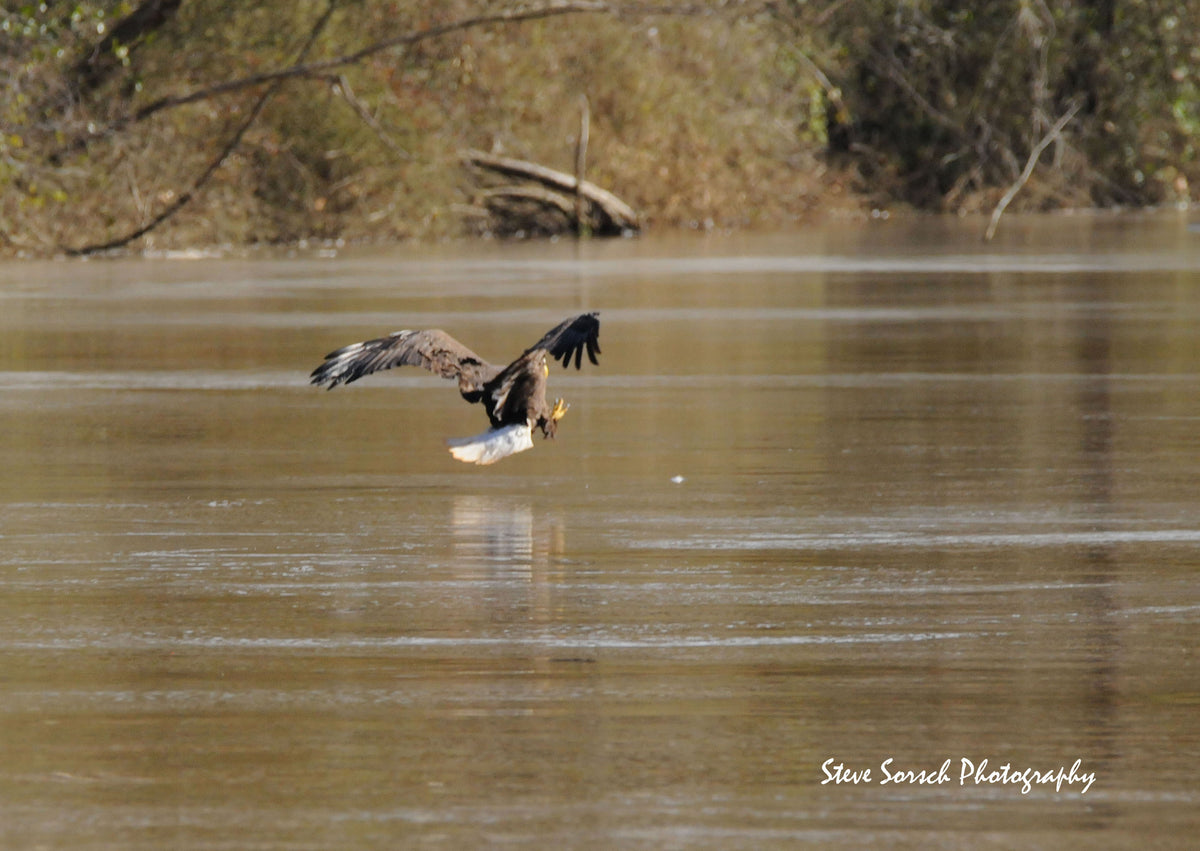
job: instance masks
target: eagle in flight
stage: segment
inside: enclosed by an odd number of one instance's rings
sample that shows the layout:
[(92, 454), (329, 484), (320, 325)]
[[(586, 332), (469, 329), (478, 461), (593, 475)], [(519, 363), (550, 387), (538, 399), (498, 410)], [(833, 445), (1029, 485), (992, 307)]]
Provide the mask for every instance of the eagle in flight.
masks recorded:
[(490, 429), (473, 437), (448, 441), (452, 456), (460, 461), (485, 465), (533, 447), (532, 432), (535, 427), (541, 429), (544, 438), (554, 438), (558, 422), (570, 407), (560, 398), (551, 407), (545, 398), (550, 359), (560, 361), (565, 369), (572, 359), (579, 370), (584, 352), (592, 363), (597, 365), (599, 322), (596, 311), (565, 319), (508, 366), (491, 365), (442, 330), (400, 330), (385, 337), (355, 343), (331, 352), (311, 374), (311, 384), (331, 388), (352, 382), (365, 375), (403, 365), (419, 366), (445, 378), (456, 379), (461, 396), (470, 403), (483, 403), (490, 422)]

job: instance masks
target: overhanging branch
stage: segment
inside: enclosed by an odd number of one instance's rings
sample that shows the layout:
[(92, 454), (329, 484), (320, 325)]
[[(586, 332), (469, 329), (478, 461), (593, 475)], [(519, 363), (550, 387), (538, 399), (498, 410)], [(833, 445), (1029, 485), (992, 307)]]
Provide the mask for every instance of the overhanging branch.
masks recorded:
[[(200, 176), (193, 182), (192, 186), (167, 207), (147, 223), (118, 238), (101, 243), (95, 243), (76, 248), (67, 248), (66, 253), (71, 256), (86, 256), (123, 247), (154, 229), (174, 215), (191, 201), (195, 195), (210, 179), (240, 143), (246, 132), (257, 119), (269, 101), (283, 84), (283, 78), (273, 82), (259, 98), (250, 113)], [(302, 59), (312, 48), (334, 12), (337, 0), (330, 0), (327, 9), (314, 25), (306, 42), (297, 57)]]
[(226, 81), (179, 95), (169, 95), (157, 99), (90, 135), (77, 138), (55, 154), (55, 159), (87, 145), (92, 139), (117, 133), (162, 111), (293, 78), (322, 77), (390, 49), (410, 46), (453, 33), (486, 26), (517, 23), (575, 14), (650, 15), (691, 15), (712, 14), (714, 9), (701, 5), (648, 5), (612, 3), (595, 0), (578, 0), (477, 15), (420, 30), (408, 32), (375, 42), (348, 54), (319, 61), (299, 62), (285, 68)]

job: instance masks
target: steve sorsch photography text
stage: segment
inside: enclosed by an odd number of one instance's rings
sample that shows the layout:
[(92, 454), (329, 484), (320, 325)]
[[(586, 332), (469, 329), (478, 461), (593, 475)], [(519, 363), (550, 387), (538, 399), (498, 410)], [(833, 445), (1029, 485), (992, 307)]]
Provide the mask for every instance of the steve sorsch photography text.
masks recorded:
[(1017, 788), (1023, 796), (1037, 788), (1052, 789), (1056, 792), (1075, 791), (1085, 795), (1096, 780), (1096, 773), (1083, 771), (1083, 759), (1075, 759), (1071, 765), (1019, 766), (1009, 762), (997, 763), (985, 758), (977, 760), (966, 757), (944, 759), (937, 768), (914, 768), (898, 764), (894, 758), (888, 757), (876, 767), (851, 768), (835, 756), (822, 762), (822, 785), (835, 784), (921, 785), (938, 786), (949, 783), (965, 786), (1007, 785)]

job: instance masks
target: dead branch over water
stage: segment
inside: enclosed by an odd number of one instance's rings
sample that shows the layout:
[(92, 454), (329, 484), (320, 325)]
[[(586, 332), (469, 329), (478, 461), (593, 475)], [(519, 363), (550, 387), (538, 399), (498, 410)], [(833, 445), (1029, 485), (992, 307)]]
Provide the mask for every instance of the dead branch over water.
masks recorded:
[(1081, 103), (1075, 103), (1050, 129), (1044, 137), (1035, 145), (1028, 158), (1021, 174), (1005, 193), (993, 212), (984, 235), (984, 241), (989, 242), (993, 239), (1001, 217), (1008, 206), (1019, 191), (1023, 188), (1030, 178), (1041, 156), (1048, 146), (1060, 138), (1062, 131), (1074, 117), (1081, 107)]

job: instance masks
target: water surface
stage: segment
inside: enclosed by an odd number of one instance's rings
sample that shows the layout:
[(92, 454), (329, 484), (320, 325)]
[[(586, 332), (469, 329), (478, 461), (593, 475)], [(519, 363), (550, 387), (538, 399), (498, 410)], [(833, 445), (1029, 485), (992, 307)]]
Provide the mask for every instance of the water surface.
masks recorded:
[[(787, 236), (470, 246), (304, 256), (11, 264), (0, 269), (0, 846), (51, 849), (462, 848), (1124, 847), (1134, 842), (1183, 847), (1199, 826), (1200, 682), (1196, 660), (1200, 614), (1200, 249), (1181, 219), (1013, 219), (984, 247), (975, 224), (935, 219), (818, 229)], [(307, 374), (332, 347), (405, 327), (443, 327), (489, 359), (513, 357), (565, 315), (601, 310), (601, 367), (552, 374), (551, 390), (573, 403), (556, 441), (482, 470), (453, 462), (442, 440), (477, 433), (485, 420), (439, 378), (396, 370), (329, 393), (307, 386)], [(1031, 788), (987, 778), (1002, 767), (1069, 775)], [(889, 769), (935, 774), (950, 759), (947, 783), (881, 782)], [(829, 784), (823, 765), (872, 775)], [(990, 768), (959, 783), (964, 759)]]

